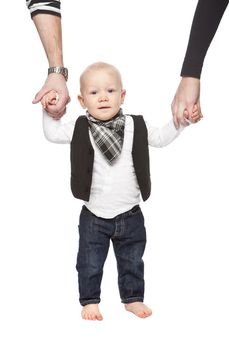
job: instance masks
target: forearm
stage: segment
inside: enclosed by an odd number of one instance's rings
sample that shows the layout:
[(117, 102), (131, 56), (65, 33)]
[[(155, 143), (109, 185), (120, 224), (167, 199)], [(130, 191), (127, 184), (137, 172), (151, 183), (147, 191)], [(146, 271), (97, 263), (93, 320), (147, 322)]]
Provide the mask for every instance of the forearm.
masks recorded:
[(62, 48), (62, 37), (61, 22), (61, 18), (59, 17), (48, 14), (38, 14), (32, 18), (36, 27), (42, 43), (50, 66), (64, 66)]
[(51, 117), (49, 116), (45, 110), (43, 110), (43, 129), (44, 135), (48, 141), (55, 143), (63, 144), (70, 143), (72, 138), (72, 135), (74, 130), (74, 126), (75, 122), (69, 122), (65, 124), (63, 123), (59, 120), (55, 120)]
[(165, 125), (161, 128), (156, 128), (151, 126), (146, 123), (148, 134), (148, 144), (153, 147), (157, 147), (158, 148), (166, 146), (175, 140), (180, 133), (184, 128), (182, 125), (179, 129), (176, 129), (173, 120), (170, 121), (170, 122)]
[(199, 79), (201, 74), (203, 63), (208, 49), (217, 29), (226, 8), (229, 2), (229, 0), (199, 0), (196, 9), (193, 19), (189, 40), (186, 53), (183, 64), (181, 72), (181, 76), (185, 77), (186, 76), (197, 78)]

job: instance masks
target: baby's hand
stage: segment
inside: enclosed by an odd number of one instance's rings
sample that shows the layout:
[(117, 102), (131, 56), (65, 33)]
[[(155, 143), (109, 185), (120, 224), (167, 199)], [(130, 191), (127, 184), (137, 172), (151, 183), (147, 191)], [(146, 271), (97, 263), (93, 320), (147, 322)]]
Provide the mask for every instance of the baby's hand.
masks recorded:
[(196, 123), (202, 119), (203, 117), (200, 111), (199, 110), (197, 105), (195, 104), (192, 111), (192, 116), (191, 114), (190, 118), (187, 110), (184, 111), (185, 120), (186, 119), (189, 124), (192, 123)]
[(46, 109), (48, 105), (55, 105), (58, 101), (58, 97), (59, 99), (58, 95), (55, 90), (52, 90), (45, 95), (43, 97), (41, 100), (41, 103), (44, 109)]

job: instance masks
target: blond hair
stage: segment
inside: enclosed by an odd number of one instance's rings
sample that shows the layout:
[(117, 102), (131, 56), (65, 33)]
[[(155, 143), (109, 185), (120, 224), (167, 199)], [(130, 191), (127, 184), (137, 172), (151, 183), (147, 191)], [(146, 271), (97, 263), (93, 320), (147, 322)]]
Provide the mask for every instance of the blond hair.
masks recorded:
[(82, 86), (84, 85), (84, 81), (87, 74), (89, 72), (97, 70), (101, 70), (105, 69), (109, 70), (114, 73), (117, 77), (120, 83), (121, 87), (121, 89), (123, 85), (121, 75), (119, 71), (116, 67), (111, 64), (104, 62), (95, 62), (86, 67), (86, 68), (82, 73), (80, 76), (80, 89), (82, 93)]

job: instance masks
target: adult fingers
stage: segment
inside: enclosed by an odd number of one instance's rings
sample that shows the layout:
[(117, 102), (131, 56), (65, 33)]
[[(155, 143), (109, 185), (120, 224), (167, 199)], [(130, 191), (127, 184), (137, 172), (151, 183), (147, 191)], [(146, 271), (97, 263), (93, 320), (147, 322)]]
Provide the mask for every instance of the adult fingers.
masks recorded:
[(34, 104), (35, 104), (41, 101), (41, 100), (44, 96), (45, 95), (52, 90), (50, 89), (48, 89), (42, 88), (35, 96), (32, 102)]

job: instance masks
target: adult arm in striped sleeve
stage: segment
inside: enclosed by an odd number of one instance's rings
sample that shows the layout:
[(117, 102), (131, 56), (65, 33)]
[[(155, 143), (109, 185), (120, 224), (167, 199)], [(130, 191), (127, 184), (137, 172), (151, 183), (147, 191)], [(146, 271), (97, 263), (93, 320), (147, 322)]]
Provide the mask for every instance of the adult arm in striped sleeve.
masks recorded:
[[(28, 0), (26, 3), (43, 45), (48, 61), (50, 67), (64, 67), (62, 45), (62, 35), (61, 18), (60, 1)], [(66, 106), (70, 99), (65, 79), (63, 75), (58, 73), (50, 73), (48, 76), (42, 88), (36, 95), (32, 103), (37, 103), (41, 101), (42, 97), (51, 90), (54, 90), (58, 93), (59, 99), (56, 105), (49, 105), (45, 108), (49, 114), (57, 119), (63, 116), (66, 110)]]
[(199, 0), (194, 15), (186, 53), (183, 64), (181, 74), (182, 77), (174, 98), (172, 104), (172, 111), (175, 124), (177, 128), (181, 124), (185, 125), (184, 115), (184, 111), (187, 110), (190, 116), (195, 103), (198, 107), (201, 115), (200, 106), (200, 78), (203, 64), (207, 51), (216, 32), (225, 10), (228, 5), (229, 0)]

